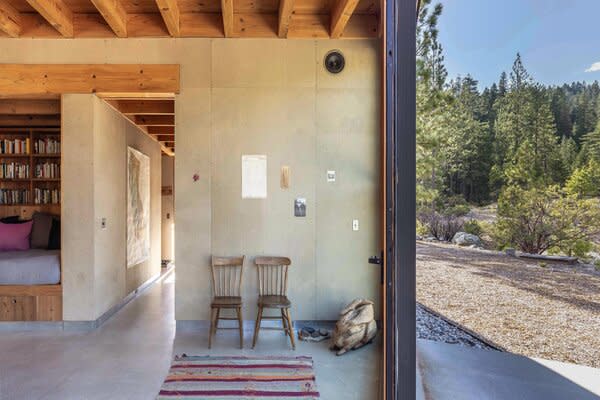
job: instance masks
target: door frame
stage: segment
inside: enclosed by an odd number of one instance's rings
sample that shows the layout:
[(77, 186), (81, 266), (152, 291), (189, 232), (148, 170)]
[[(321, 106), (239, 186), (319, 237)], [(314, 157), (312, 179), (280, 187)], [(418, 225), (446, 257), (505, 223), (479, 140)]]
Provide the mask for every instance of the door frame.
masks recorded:
[(384, 243), (384, 358), (384, 375), (383, 380), (384, 400), (414, 400), (416, 395), (416, 246), (415, 241), (416, 221), (416, 32), (417, 0), (384, 0), (383, 37), (384, 56), (383, 111), (383, 144), (385, 165), (383, 169)]

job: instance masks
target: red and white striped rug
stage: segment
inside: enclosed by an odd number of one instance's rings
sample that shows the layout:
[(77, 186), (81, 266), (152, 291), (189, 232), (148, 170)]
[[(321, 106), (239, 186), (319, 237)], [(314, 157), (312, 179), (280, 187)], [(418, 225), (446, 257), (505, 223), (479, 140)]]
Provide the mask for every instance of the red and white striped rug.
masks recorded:
[(291, 357), (253, 357), (235, 356), (229, 357), (195, 356), (182, 355), (176, 357), (156, 399), (213, 399), (315, 399), (320, 397), (316, 387), (312, 358), (307, 356)]

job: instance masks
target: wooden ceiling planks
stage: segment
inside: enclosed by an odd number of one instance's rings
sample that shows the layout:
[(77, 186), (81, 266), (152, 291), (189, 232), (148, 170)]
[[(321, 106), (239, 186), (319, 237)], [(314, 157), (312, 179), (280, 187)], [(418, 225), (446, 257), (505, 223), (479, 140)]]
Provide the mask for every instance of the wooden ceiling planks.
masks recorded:
[(168, 96), (164, 97), (146, 98), (142, 98), (134, 96), (130, 97), (100, 96), (111, 106), (122, 114), (142, 131), (155, 141), (159, 143), (164, 154), (174, 156), (175, 128), (175, 106), (173, 97)]
[(152, 0), (0, 0), (0, 33), (1, 37), (54, 38), (70, 37), (81, 38), (148, 37), (194, 37), (211, 38), (232, 37), (255, 38), (339, 38), (346, 39), (379, 37), (379, 20), (380, 6), (378, 0)]

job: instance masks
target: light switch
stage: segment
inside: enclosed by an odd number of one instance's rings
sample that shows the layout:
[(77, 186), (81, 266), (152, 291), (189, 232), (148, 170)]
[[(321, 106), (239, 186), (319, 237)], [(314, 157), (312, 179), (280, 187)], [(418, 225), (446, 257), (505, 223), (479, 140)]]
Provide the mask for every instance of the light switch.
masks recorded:
[(359, 229), (359, 221), (358, 219), (354, 219), (352, 222), (352, 227), (353, 231), (358, 231)]
[(327, 182), (332, 183), (336, 181), (336, 171), (332, 170), (328, 170), (327, 173)]
[(101, 220), (101, 227), (102, 229), (106, 229), (106, 219), (104, 216)]

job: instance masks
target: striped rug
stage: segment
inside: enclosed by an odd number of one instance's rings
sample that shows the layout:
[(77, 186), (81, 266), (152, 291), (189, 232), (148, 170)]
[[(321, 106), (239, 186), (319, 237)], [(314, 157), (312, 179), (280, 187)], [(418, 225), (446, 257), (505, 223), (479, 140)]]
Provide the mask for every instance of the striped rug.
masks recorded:
[(191, 356), (183, 355), (176, 357), (162, 386), (157, 399), (192, 399), (196, 400), (207, 399), (312, 399), (319, 398), (319, 393), (316, 388), (312, 357), (307, 356), (291, 357), (251, 357), (235, 356), (231, 357)]

